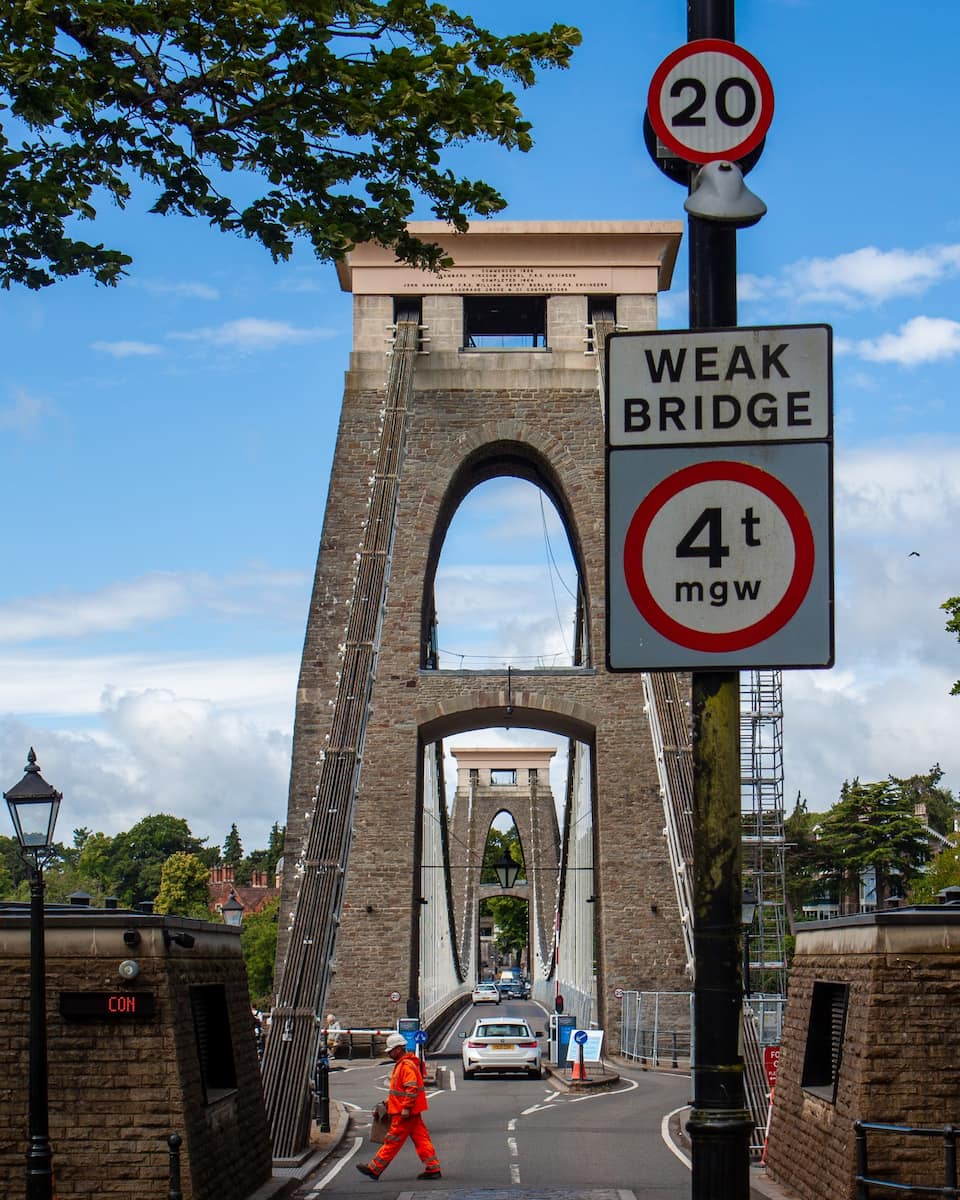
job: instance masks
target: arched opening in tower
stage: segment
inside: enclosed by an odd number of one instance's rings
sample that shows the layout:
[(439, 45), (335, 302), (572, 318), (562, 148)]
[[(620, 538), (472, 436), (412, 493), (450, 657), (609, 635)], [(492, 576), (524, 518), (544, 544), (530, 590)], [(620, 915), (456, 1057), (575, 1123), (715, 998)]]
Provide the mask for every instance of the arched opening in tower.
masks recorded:
[(503, 474), (480, 482), (461, 498), (445, 531), (433, 581), (432, 603), (427, 604), (425, 666), (440, 670), (486, 671), (510, 668), (517, 671), (562, 669), (585, 664), (588, 658), (584, 590), (566, 522), (549, 492), (534, 479)]

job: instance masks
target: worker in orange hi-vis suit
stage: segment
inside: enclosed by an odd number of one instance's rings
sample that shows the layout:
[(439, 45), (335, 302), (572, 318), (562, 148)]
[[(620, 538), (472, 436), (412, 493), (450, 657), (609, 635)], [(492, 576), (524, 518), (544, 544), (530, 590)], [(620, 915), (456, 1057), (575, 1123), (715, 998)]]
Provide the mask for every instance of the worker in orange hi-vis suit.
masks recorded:
[(422, 1072), (419, 1057), (407, 1051), (405, 1039), (400, 1033), (391, 1033), (386, 1040), (386, 1052), (395, 1064), (391, 1075), (387, 1107), (391, 1120), (389, 1131), (384, 1142), (369, 1164), (357, 1164), (357, 1171), (373, 1179), (378, 1179), (409, 1137), (423, 1164), (423, 1169), (417, 1179), (441, 1179), (441, 1172), (439, 1162), (428, 1131), (420, 1115), (428, 1106), (424, 1089)]

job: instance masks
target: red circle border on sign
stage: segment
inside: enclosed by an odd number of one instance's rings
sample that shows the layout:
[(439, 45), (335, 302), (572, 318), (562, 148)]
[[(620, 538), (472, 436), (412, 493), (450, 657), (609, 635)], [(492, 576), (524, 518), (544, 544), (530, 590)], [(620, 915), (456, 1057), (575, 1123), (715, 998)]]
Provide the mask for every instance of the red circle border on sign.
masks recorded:
[[(684, 161), (702, 164), (714, 161), (737, 161), (745, 157), (763, 141), (772, 121), (774, 109), (774, 96), (772, 84), (764, 67), (752, 54), (736, 43), (724, 39), (706, 38), (686, 43), (675, 50), (662, 61), (655, 72), (648, 89), (647, 110), (651, 124), (662, 143)], [(737, 59), (753, 73), (760, 91), (761, 116), (756, 127), (746, 139), (722, 153), (699, 151), (686, 146), (675, 137), (664, 120), (660, 108), (660, 93), (665, 78), (678, 62), (696, 53), (725, 53)]]
[[(692, 465), (675, 472), (655, 486), (640, 504), (630, 522), (624, 542), (623, 555), (624, 577), (634, 605), (655, 631), (672, 642), (691, 650), (705, 652), (733, 652), (752, 647), (779, 632), (797, 612), (809, 589), (815, 565), (815, 545), (811, 526), (802, 505), (788, 488), (776, 477), (756, 466), (735, 461), (711, 461)], [(648, 588), (643, 569), (643, 547), (650, 525), (663, 506), (681, 491), (698, 484), (719, 481), (742, 483), (762, 493), (784, 514), (793, 536), (795, 556), (793, 573), (782, 598), (769, 614), (746, 628), (725, 633), (713, 633), (692, 629), (678, 622), (662, 609)]]

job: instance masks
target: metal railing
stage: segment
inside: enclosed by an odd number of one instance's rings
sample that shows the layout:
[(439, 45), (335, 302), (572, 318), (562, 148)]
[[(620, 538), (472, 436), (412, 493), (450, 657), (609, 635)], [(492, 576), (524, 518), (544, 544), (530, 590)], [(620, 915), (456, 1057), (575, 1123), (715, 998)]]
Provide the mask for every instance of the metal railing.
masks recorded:
[[(956, 1200), (960, 1193), (957, 1182), (957, 1138), (960, 1133), (960, 1127), (950, 1124), (937, 1127), (920, 1127), (892, 1124), (854, 1121), (856, 1159), (856, 1200), (871, 1200), (871, 1189), (876, 1188), (916, 1195), (939, 1196)], [(904, 1137), (929, 1138), (942, 1138), (944, 1142), (944, 1182), (942, 1186), (930, 1184), (913, 1184), (871, 1177), (868, 1162), (867, 1133), (894, 1134)]]
[(693, 992), (650, 992), (626, 991), (621, 999), (621, 1036), (620, 1053), (623, 1057), (635, 1059), (643, 1065), (678, 1067), (681, 1061), (687, 1066), (692, 1058)]

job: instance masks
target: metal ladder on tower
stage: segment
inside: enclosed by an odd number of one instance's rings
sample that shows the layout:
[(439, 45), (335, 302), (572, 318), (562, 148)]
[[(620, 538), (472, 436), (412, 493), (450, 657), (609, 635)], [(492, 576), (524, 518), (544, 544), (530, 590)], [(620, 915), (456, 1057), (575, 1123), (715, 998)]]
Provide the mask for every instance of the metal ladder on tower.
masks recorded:
[(369, 506), (359, 551), (326, 747), (322, 753), (309, 828), (297, 869), (302, 877), (263, 1061), (264, 1098), (272, 1132), (274, 1160), (291, 1160), (308, 1144), (310, 1119), (310, 1082), (319, 1047), (326, 993), (334, 955), (367, 720), (388, 585), (396, 519), (398, 489), (419, 336), (419, 314), (414, 310), (398, 312), (376, 464), (371, 483)]

